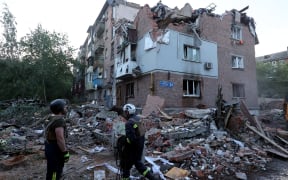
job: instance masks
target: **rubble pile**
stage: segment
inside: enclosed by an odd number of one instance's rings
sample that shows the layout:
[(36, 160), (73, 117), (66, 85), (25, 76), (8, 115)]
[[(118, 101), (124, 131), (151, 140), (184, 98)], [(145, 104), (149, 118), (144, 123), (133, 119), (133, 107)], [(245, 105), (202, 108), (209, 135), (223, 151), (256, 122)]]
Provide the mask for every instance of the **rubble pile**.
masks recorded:
[[(215, 179), (223, 177), (234, 177), (238, 179), (247, 179), (248, 174), (258, 171), (267, 169), (267, 165), (271, 160), (270, 154), (280, 156), (283, 158), (288, 158), (286, 138), (288, 137), (288, 132), (282, 129), (274, 127), (265, 127), (272, 122), (267, 120), (273, 116), (281, 119), (281, 111), (272, 111), (264, 117), (259, 116), (263, 121), (258, 120), (256, 117), (251, 115), (243, 102), (240, 102), (240, 111), (235, 111), (235, 106), (224, 107), (220, 117), (216, 109), (200, 109), (192, 108), (170, 113), (165, 113), (160, 107), (165, 103), (161, 101), (160, 103), (148, 106), (150, 110), (144, 109), (145, 115), (139, 114), (146, 129), (146, 150), (145, 154), (146, 158), (157, 158), (152, 161), (147, 159), (147, 164), (152, 167), (159, 166), (159, 170), (162, 174), (162, 179), (185, 179)], [(125, 119), (115, 111), (104, 110), (105, 108), (91, 104), (78, 106), (70, 105), (69, 110), (67, 123), (69, 132), (68, 143), (69, 150), (75, 155), (87, 154), (90, 156), (97, 156), (96, 152), (102, 151), (113, 152), (116, 140), (118, 136), (125, 133)], [(10, 118), (0, 121), (0, 160), (1, 168), (5, 170), (11, 169), (16, 165), (20, 165), (26, 161), (28, 155), (43, 152), (44, 146), (43, 130), (45, 121), (49, 115), (42, 112), (50, 112), (46, 109), (32, 113), (31, 120), (26, 121), (22, 119), (18, 119), (21, 123), (16, 125)], [(108, 166), (111, 167), (117, 168), (116, 164), (112, 164)], [(224, 123), (219, 123), (220, 118)], [(81, 173), (87, 173), (86, 170)]]

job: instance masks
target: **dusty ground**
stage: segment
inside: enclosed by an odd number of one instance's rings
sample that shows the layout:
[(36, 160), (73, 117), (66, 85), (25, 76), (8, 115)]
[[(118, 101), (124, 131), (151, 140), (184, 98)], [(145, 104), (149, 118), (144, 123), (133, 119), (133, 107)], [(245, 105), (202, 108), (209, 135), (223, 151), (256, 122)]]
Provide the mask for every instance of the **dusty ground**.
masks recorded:
[[(64, 179), (68, 180), (72, 180), (83, 179), (88, 180), (93, 179), (95, 169), (96, 170), (105, 170), (107, 180), (113, 180), (117, 179), (116, 175), (110, 171), (104, 166), (101, 165), (103, 163), (107, 163), (112, 165), (116, 167), (113, 155), (110, 150), (104, 152), (98, 153), (93, 155), (77, 154), (72, 154), (69, 162), (65, 165), (64, 172)], [(45, 179), (46, 163), (43, 152), (38, 153), (29, 155), (27, 160), (24, 163), (9, 170), (5, 170), (1, 169), (0, 174), (0, 180), (41, 180)], [(288, 161), (283, 159), (273, 158), (272, 162), (267, 166), (267, 170), (259, 172), (254, 172), (250, 174), (246, 173), (249, 180), (284, 180), (288, 179)], [(84, 163), (81, 160), (81, 156), (85, 155), (90, 160)], [(99, 164), (100, 166), (96, 167), (91, 170), (85, 169), (90, 166), (94, 166)], [(221, 179), (228, 179), (232, 180), (237, 178), (227, 177), (221, 177)]]
[[(109, 151), (104, 151), (102, 152), (91, 155), (83, 153), (79, 154), (73, 154), (72, 152), (69, 162), (65, 164), (64, 171), (64, 179), (70, 180), (79, 179), (94, 179), (94, 170), (106, 170), (106, 179), (116, 179), (116, 175), (107, 170), (107, 168), (100, 164), (107, 163), (115, 166), (113, 154)], [(22, 164), (12, 168), (12, 169), (1, 170), (0, 176), (0, 180), (37, 180), (37, 179), (41, 180), (45, 179), (46, 167), (46, 162), (43, 151), (39, 151), (39, 153), (33, 154), (27, 156), (27, 160)], [(95, 165), (99, 165), (99, 166), (89, 170), (85, 169), (90, 166), (97, 166)], [(84, 162), (80, 159), (84, 157), (88, 158), (88, 161)]]
[[(65, 166), (64, 171), (64, 179), (69, 180), (78, 180), (76, 179), (93, 180), (94, 178), (94, 171), (101, 170), (105, 170), (105, 175), (107, 180), (116, 180), (117, 176), (103, 165), (105, 163), (112, 165), (114, 167), (116, 167), (114, 158), (112, 150), (108, 148), (104, 151), (98, 153), (90, 154), (81, 150), (75, 147), (71, 151), (71, 157), (69, 161)], [(44, 157), (43, 146), (39, 151), (28, 154), (26, 154), (27, 159), (22, 163), (9, 169), (4, 168), (0, 166), (0, 180), (41, 180), (45, 179), (46, 167), (46, 161)], [(265, 171), (251, 172), (246, 172), (248, 180), (284, 180), (288, 179), (288, 160), (278, 157), (271, 155), (272, 160), (267, 166)], [(258, 119), (262, 122), (264, 126), (276, 128), (281, 128), (287, 130), (288, 123), (281, 116), (269, 115), (265, 114), (258, 117)], [(217, 179), (227, 179), (232, 180), (237, 178), (229, 176), (231, 177), (222, 177)], [(89, 160), (83, 163), (83, 157)], [(88, 171), (87, 167), (94, 167), (89, 170)]]

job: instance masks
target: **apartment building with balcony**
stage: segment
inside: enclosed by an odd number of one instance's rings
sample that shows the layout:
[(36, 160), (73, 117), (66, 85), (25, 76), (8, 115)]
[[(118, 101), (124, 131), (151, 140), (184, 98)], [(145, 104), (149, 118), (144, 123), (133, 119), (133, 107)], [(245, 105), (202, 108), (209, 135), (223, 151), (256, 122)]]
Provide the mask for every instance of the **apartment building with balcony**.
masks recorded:
[(125, 22), (116, 30), (117, 42), (117, 51), (115, 59), (116, 85), (116, 105), (120, 106), (126, 103), (133, 103), (139, 107), (144, 107), (148, 93), (151, 95), (159, 96), (165, 99), (165, 107), (195, 107), (201, 104), (214, 108), (218, 93), (218, 87), (222, 87), (223, 98), (228, 102), (238, 101), (242, 98), (250, 108), (258, 108), (255, 53), (254, 47), (258, 42), (255, 26), (254, 19), (247, 16), (244, 12), (247, 8), (240, 10), (235, 10), (227, 11), (221, 15), (214, 14), (213, 12), (216, 6), (213, 4), (205, 8), (193, 10), (191, 6), (187, 4), (181, 9), (171, 9), (160, 2), (152, 8), (146, 5), (140, 10), (133, 24)]
[[(93, 25), (89, 26), (87, 30), (87, 37), (84, 43), (80, 48), (78, 59), (81, 63), (85, 65), (85, 69), (78, 74), (79, 77), (75, 79), (74, 88), (81, 86), (79, 79), (81, 79), (84, 84), (85, 89), (83, 91), (84, 95), (88, 101), (95, 100), (98, 104), (108, 106), (106, 107), (111, 107), (113, 103), (113, 99), (112, 97), (113, 91), (114, 75), (114, 53), (115, 49), (114, 41), (115, 29), (119, 20), (122, 19), (133, 22), (140, 8), (140, 5), (133, 3), (128, 2), (124, 0), (107, 0), (103, 6), (101, 11), (95, 21)], [(77, 71), (80, 72), (79, 67)]]
[[(215, 107), (219, 87), (222, 87), (223, 99), (228, 102), (244, 100), (249, 108), (258, 108), (255, 53), (255, 46), (258, 42), (255, 26), (254, 19), (246, 15), (245, 11), (247, 8), (240, 10), (233, 9), (220, 15), (212, 13), (216, 7), (213, 3), (205, 8), (193, 9), (189, 3), (180, 9), (176, 8), (172, 9), (159, 2), (156, 6), (150, 7), (146, 5), (140, 8), (139, 5), (122, 1), (110, 3), (107, 0), (93, 26), (88, 28), (88, 36), (83, 46), (86, 53), (85, 86), (88, 100), (95, 100), (109, 108), (115, 105), (120, 106), (126, 103), (132, 103), (139, 107), (143, 107), (149, 94), (165, 98), (165, 108), (194, 107), (203, 104), (209, 107)], [(131, 10), (121, 11), (125, 7)], [(93, 46), (89, 46), (91, 41)], [(92, 53), (89, 54), (90, 48)]]

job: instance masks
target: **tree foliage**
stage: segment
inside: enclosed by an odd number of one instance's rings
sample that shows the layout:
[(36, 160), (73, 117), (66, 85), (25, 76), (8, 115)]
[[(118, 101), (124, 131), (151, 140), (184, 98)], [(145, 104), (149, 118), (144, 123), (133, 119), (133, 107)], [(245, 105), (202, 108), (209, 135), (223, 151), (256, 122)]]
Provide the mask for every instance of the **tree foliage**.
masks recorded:
[(4, 30), (4, 31), (2, 34), (4, 38), (4, 40), (0, 42), (1, 49), (0, 53), (0, 57), (5, 58), (10, 60), (14, 60), (18, 58), (18, 50), (17, 35), (17, 31), (16, 27), (17, 23), (14, 16), (13, 15), (9, 10), (7, 4), (4, 4), (4, 8), (3, 9), (1, 18), (3, 18), (0, 21), (2, 23)]
[(270, 97), (281, 98), (285, 97), (288, 92), (288, 75), (287, 77), (288, 69), (288, 63), (273, 65), (270, 63), (266, 63), (258, 62), (256, 67), (258, 88), (258, 92), (261, 97)]
[[(1, 85), (0, 94), (0, 100), (20, 97), (23, 98), (38, 98), (45, 101), (57, 98), (68, 98), (70, 97), (73, 78), (71, 70), (71, 64), (74, 62), (73, 57), (73, 49), (69, 46), (68, 37), (64, 34), (53, 32), (46, 30), (39, 25), (33, 30), (25, 36), (21, 38), (20, 42), (4, 44), (0, 48), (0, 52), (6, 52), (5, 56), (1, 56), (0, 63), (0, 81)], [(16, 37), (16, 26), (14, 31), (6, 31), (4, 27), (4, 38), (11, 37)], [(12, 22), (13, 16), (3, 16), (2, 23), (8, 22)], [(11, 61), (11, 59), (17, 59), (17, 61)], [(8, 9), (7, 7), (7, 12), (11, 12)], [(17, 52), (13, 51), (17, 48)]]

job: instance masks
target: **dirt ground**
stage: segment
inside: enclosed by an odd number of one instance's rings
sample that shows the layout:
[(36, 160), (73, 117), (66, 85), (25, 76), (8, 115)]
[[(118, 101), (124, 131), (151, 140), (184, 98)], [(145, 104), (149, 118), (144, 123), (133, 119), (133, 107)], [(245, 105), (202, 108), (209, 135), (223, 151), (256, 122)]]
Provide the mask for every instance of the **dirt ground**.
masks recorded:
[[(70, 151), (71, 157), (69, 161), (65, 166), (64, 171), (64, 180), (94, 180), (94, 172), (98, 170), (105, 170), (105, 179), (110, 180), (116, 180), (117, 178), (116, 174), (110, 170), (105, 166), (105, 163), (117, 168), (115, 161), (112, 150), (109, 148), (101, 152), (92, 154), (85, 152), (75, 147)], [(6, 169), (0, 166), (0, 180), (41, 180), (45, 179), (46, 167), (46, 161), (44, 155), (43, 146), (39, 151), (31, 153), (32, 154), (25, 155), (27, 159), (22, 163), (10, 169)], [(255, 172), (246, 172), (247, 178), (249, 180), (284, 180), (288, 179), (288, 159), (282, 159), (271, 154), (272, 161), (267, 165), (266, 170)], [(262, 115), (258, 116), (258, 118), (262, 123), (264, 127), (283, 128), (281, 129), (287, 130), (288, 123), (280, 116), (267, 114), (263, 113)], [(222, 177), (218, 179), (227, 179), (232, 180), (237, 178), (229, 176), (230, 177)]]
[[(105, 151), (91, 155), (83, 153), (77, 154), (71, 153), (71, 157), (68, 163), (65, 164), (63, 175), (64, 175), (63, 179), (69, 180), (80, 179), (94, 179), (94, 171), (99, 170), (105, 170), (106, 179), (116, 179), (116, 175), (107, 169), (103, 164), (106, 163), (110, 164), (116, 167), (112, 151)], [(44, 152), (39, 150), (39, 153), (33, 154), (27, 156), (27, 160), (22, 164), (17, 166), (12, 169), (0, 170), (0, 180), (41, 180), (45, 179), (46, 167), (46, 161), (44, 157)], [(97, 166), (88, 171), (86, 167), (92, 167)], [(84, 163), (82, 158), (85, 157), (86, 161)]]
[[(94, 171), (99, 170), (105, 170), (106, 177), (105, 179), (109, 180), (113, 180), (117, 179), (117, 176), (101, 164), (106, 163), (113, 165), (115, 168), (115, 162), (112, 151), (105, 151), (97, 154), (91, 155), (85, 155), (89, 160), (83, 163), (81, 160), (84, 154), (81, 155), (77, 154), (72, 154), (71, 158), (64, 168), (64, 180), (83, 180), (81, 179), (90, 180), (94, 180)], [(45, 179), (46, 163), (43, 152), (39, 152), (38, 154), (33, 154), (29, 155), (27, 160), (22, 164), (9, 170), (0, 170), (0, 180), (41, 180)], [(272, 161), (268, 165), (266, 171), (247, 173), (247, 180), (288, 180), (288, 161), (284, 159), (279, 159), (278, 157), (274, 157)], [(232, 180), (237, 178), (229, 177), (221, 177), (221, 179), (228, 179)], [(87, 167), (91, 167), (99, 165), (91, 170), (87, 170)]]

